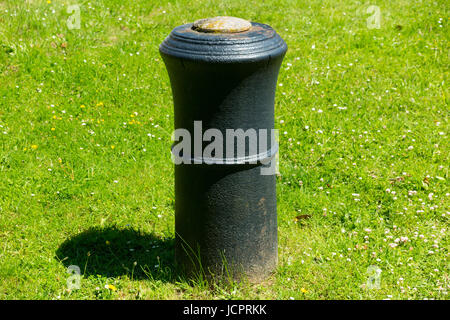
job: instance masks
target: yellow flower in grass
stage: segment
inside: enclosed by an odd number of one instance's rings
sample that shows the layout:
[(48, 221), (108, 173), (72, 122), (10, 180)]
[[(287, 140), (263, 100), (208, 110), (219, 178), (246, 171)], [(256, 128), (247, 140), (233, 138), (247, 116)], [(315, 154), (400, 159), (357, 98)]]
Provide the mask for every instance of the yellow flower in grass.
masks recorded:
[(30, 146), (32, 147), (31, 148), (34, 150), (35, 150), (39, 147), (38, 146), (34, 144)]
[(111, 145), (111, 149), (114, 149), (116, 147), (113, 145)]
[(114, 285), (108, 284), (104, 286), (106, 287), (105, 288), (113, 291), (117, 291), (117, 289)]
[(303, 293), (307, 293), (308, 292), (305, 288), (301, 288), (300, 291)]
[(86, 108), (86, 106), (82, 104), (80, 107), (81, 108)]
[(104, 103), (102, 102), (100, 102), (95, 105), (98, 107), (104, 106)]
[(55, 128), (53, 127), (52, 126), (51, 131), (55, 131)]

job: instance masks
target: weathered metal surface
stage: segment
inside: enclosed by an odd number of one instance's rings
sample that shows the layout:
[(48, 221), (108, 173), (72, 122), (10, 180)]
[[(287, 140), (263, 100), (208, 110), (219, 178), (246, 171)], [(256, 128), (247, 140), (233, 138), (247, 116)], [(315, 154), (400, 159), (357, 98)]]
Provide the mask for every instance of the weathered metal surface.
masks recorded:
[(269, 60), (273, 57), (281, 56), (287, 49), (286, 43), (281, 38), (270, 26), (263, 24), (252, 22), (252, 26), (248, 31), (233, 33), (211, 33), (199, 32), (193, 29), (192, 23), (179, 26), (175, 28), (160, 46), (160, 52), (163, 56), (169, 56), (175, 58), (192, 61), (200, 61), (214, 63), (227, 63), (254, 62), (260, 60)]
[[(277, 262), (276, 180), (274, 175), (261, 175), (262, 162), (252, 164), (240, 163), (213, 164), (181, 164), (175, 166), (175, 202), (176, 260), (178, 265), (191, 276), (202, 270), (208, 276), (213, 275), (220, 277), (228, 275), (237, 280), (244, 276), (253, 282), (263, 279), (275, 269)], [(191, 23), (176, 27), (160, 46), (160, 51), (169, 73), (174, 101), (175, 129), (183, 128), (194, 134), (194, 121), (202, 121), (203, 131), (214, 127), (225, 134), (225, 129), (266, 129), (270, 132), (274, 127), (274, 99), (278, 72), (287, 48), (286, 44), (272, 28), (266, 25), (252, 22), (250, 30), (234, 33), (208, 33), (196, 31)], [(272, 149), (267, 154), (274, 153)]]
[(212, 18), (202, 19), (195, 21), (193, 25), (193, 29), (200, 32), (221, 33), (231, 33), (247, 31), (251, 28), (251, 23), (246, 20), (234, 17), (222, 16)]

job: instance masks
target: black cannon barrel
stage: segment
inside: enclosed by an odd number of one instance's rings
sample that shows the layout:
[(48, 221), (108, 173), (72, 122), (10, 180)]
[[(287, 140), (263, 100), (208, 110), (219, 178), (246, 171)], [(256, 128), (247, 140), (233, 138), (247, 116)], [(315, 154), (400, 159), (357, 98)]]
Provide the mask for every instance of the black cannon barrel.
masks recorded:
[[(277, 244), (276, 181), (275, 174), (262, 173), (262, 169), (272, 166), (278, 147), (271, 133), (274, 128), (274, 100), (278, 72), (287, 49), (286, 43), (270, 26), (231, 17), (215, 17), (176, 27), (160, 46), (160, 52), (167, 68), (171, 84), (174, 103), (174, 130), (183, 129), (191, 135), (191, 147), (181, 152), (175, 166), (175, 225), (176, 237), (175, 254), (177, 265), (190, 275), (202, 273), (208, 277), (231, 277), (239, 280), (244, 276), (252, 281), (262, 280), (276, 268), (278, 251)], [(202, 154), (213, 139), (204, 139), (208, 129), (214, 129), (224, 137), (222, 141), (216, 136), (214, 141), (223, 146), (215, 150), (211, 159)], [(231, 136), (227, 141), (229, 129), (243, 129), (245, 154), (237, 155), (240, 143)], [(257, 133), (259, 149), (254, 147), (255, 142), (246, 134)], [(231, 154), (229, 140), (233, 140)], [(200, 134), (200, 144), (195, 142)], [(177, 145), (177, 141), (173, 147), (173, 153)]]

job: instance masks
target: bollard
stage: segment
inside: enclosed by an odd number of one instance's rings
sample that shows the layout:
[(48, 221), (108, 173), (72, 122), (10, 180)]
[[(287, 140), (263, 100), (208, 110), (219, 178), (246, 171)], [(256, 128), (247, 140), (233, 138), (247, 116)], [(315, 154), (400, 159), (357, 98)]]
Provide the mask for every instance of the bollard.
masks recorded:
[[(189, 275), (203, 275), (208, 278), (221, 279), (225, 277), (240, 281), (244, 277), (253, 282), (264, 280), (276, 268), (278, 251), (277, 244), (276, 179), (274, 170), (274, 156), (278, 150), (278, 145), (274, 138), (274, 100), (278, 72), (288, 46), (270, 26), (232, 17), (217, 17), (175, 27), (159, 48), (170, 78), (174, 103), (175, 142), (172, 148), (172, 155), (175, 162), (175, 259), (178, 266)], [(207, 150), (212, 152), (206, 156)]]

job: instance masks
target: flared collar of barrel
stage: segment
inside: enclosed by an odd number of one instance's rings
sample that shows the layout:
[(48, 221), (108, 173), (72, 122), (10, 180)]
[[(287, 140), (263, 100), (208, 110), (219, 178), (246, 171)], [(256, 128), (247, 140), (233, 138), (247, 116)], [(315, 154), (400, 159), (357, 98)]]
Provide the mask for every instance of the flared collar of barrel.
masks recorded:
[(198, 26), (191, 23), (179, 26), (175, 28), (159, 47), (161, 54), (184, 59), (212, 63), (221, 63), (250, 62), (274, 58), (286, 54), (287, 46), (283, 39), (268, 25), (259, 23), (251, 22), (251, 26), (243, 31), (235, 32), (207, 32), (200, 30)]

